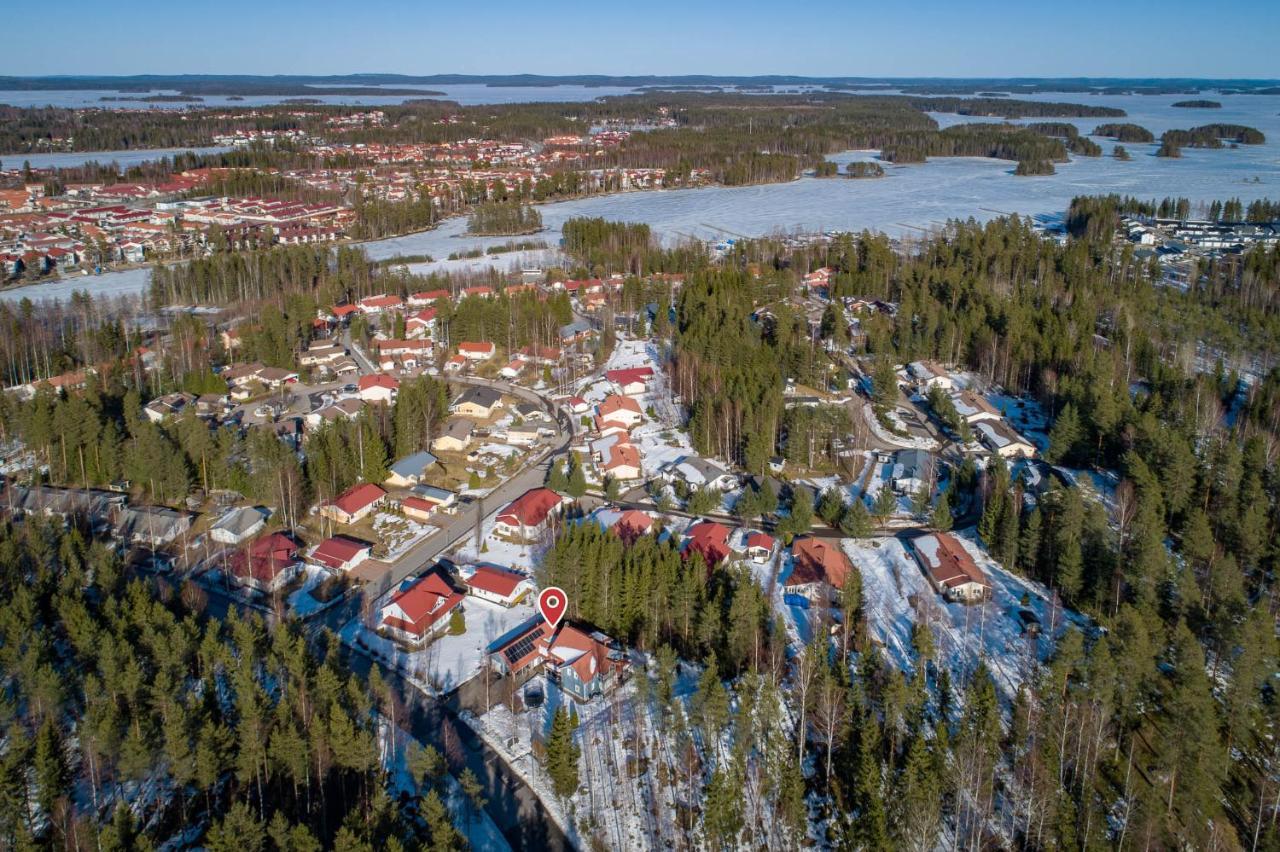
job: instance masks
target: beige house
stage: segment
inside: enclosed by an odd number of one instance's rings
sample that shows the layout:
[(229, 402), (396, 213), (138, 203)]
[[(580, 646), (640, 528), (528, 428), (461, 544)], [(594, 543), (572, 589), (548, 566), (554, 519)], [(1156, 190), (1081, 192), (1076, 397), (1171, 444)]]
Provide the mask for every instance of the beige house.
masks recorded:
[(464, 451), (470, 442), (475, 425), (473, 421), (463, 418), (458, 418), (449, 421), (444, 432), (432, 441), (431, 449), (436, 452), (459, 452)]

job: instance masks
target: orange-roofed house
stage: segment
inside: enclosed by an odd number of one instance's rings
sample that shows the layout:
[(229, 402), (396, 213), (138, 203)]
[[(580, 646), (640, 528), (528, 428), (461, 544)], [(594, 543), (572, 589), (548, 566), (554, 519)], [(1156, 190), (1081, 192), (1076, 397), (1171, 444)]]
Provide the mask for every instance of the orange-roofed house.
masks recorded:
[(784, 594), (798, 595), (813, 601), (829, 602), (834, 600), (836, 592), (844, 587), (847, 578), (853, 567), (849, 558), (840, 548), (837, 541), (811, 536), (803, 536), (793, 540), (791, 552), (793, 563), (791, 571), (783, 585)]
[(458, 344), (458, 348), (459, 354), (470, 361), (484, 361), (493, 357), (496, 352), (496, 345), (492, 342), (469, 342), (465, 341)]
[(966, 603), (978, 602), (990, 597), (992, 589), (990, 582), (969, 553), (953, 536), (945, 533), (937, 533), (920, 536), (911, 541), (911, 549), (922, 569), (937, 592), (948, 600)]
[(613, 526), (614, 532), (626, 542), (632, 543), (639, 538), (650, 533), (653, 528), (653, 519), (643, 511), (633, 509), (629, 509), (622, 512)]
[(359, 483), (349, 488), (337, 497), (322, 506), (320, 510), (321, 515), (342, 524), (353, 524), (368, 516), (387, 499), (387, 492), (378, 485), (370, 483)]
[(338, 535), (329, 538), (317, 545), (310, 555), (311, 561), (330, 570), (340, 572), (348, 572), (369, 558), (372, 550), (372, 544), (348, 536)]
[(601, 423), (617, 422), (629, 430), (643, 421), (643, 412), (637, 400), (621, 395), (615, 394), (607, 397), (597, 408), (597, 415)]
[(379, 630), (394, 639), (412, 645), (421, 645), (428, 639), (447, 630), (449, 614), (461, 607), (465, 595), (454, 589), (438, 568), (420, 577), (407, 581), (395, 592), (379, 614)]

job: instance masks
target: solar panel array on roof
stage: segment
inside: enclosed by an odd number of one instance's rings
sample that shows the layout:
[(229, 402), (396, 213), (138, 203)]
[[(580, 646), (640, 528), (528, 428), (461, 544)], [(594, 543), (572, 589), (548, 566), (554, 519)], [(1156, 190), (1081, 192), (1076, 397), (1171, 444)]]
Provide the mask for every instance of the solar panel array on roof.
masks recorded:
[(509, 664), (513, 665), (518, 661), (522, 659), (532, 652), (539, 633), (532, 632), (520, 638), (503, 650), (503, 654)]

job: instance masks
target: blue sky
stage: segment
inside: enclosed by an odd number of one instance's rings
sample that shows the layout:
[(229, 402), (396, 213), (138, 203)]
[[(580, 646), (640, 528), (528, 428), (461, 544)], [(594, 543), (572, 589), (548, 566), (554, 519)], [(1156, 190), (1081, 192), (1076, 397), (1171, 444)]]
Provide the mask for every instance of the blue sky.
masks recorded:
[(16, 3), (3, 15), (10, 37), (0, 61), (0, 74), (273, 73), (313, 74), (366, 72), (431, 73), (783, 74), (871, 76), (1121, 76), (1280, 77), (1280, 0), (1121, 2), (1032, 3), (983, 7), (964, 1), (919, 0), (902, 4), (856, 0), (785, 0), (700, 3), (687, 0), (650, 0), (642, 3), (485, 0), (477, 3), (303, 0), (223, 0), (211, 3), (56, 0)]

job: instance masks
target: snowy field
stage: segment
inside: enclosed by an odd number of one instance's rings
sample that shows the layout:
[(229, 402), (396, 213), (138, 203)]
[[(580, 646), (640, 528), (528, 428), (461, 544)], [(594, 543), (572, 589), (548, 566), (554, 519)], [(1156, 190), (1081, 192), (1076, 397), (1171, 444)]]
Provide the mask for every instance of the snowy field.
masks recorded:
[(996, 391), (986, 393), (986, 398), (1004, 417), (1010, 426), (1034, 444), (1041, 453), (1049, 447), (1048, 432), (1050, 424), (1048, 416), (1036, 401), (1023, 397), (1015, 397)]
[(438, 531), (438, 527), (413, 521), (406, 517), (385, 512), (378, 512), (372, 520), (373, 529), (386, 550), (385, 561), (393, 561), (421, 540)]
[(290, 612), (298, 618), (305, 619), (333, 605), (342, 599), (342, 595), (336, 595), (327, 602), (322, 602), (312, 595), (312, 591), (318, 588), (324, 581), (332, 576), (326, 569), (312, 564), (303, 564), (302, 585), (290, 594), (287, 600), (287, 606)]
[[(912, 624), (923, 621), (932, 624), (936, 640), (936, 664), (947, 666), (954, 684), (962, 684), (982, 660), (990, 669), (998, 692), (1007, 704), (1012, 702), (1019, 686), (1032, 671), (1035, 664), (1048, 658), (1062, 632), (1069, 626), (1080, 628), (1089, 624), (1083, 616), (1054, 604), (1049, 592), (1042, 585), (1011, 574), (994, 561), (976, 543), (971, 532), (954, 533), (993, 585), (992, 599), (978, 606), (949, 603), (936, 594), (918, 565), (898, 538), (879, 539), (871, 543), (845, 539), (842, 546), (862, 575), (865, 612), (871, 634), (891, 662), (909, 675), (916, 669), (911, 642)], [(1035, 613), (1044, 628), (1040, 638), (1024, 635), (1018, 615), (1025, 594), (1028, 600), (1026, 608)]]
[(343, 627), (340, 635), (345, 642), (366, 648), (386, 665), (397, 670), (419, 687), (432, 694), (447, 693), (472, 677), (481, 669), (487, 647), (497, 638), (534, 616), (534, 607), (529, 598), (510, 608), (468, 596), (462, 605), (466, 629), (461, 635), (441, 635), (420, 650), (408, 651), (395, 643), (378, 635), (356, 618)]

